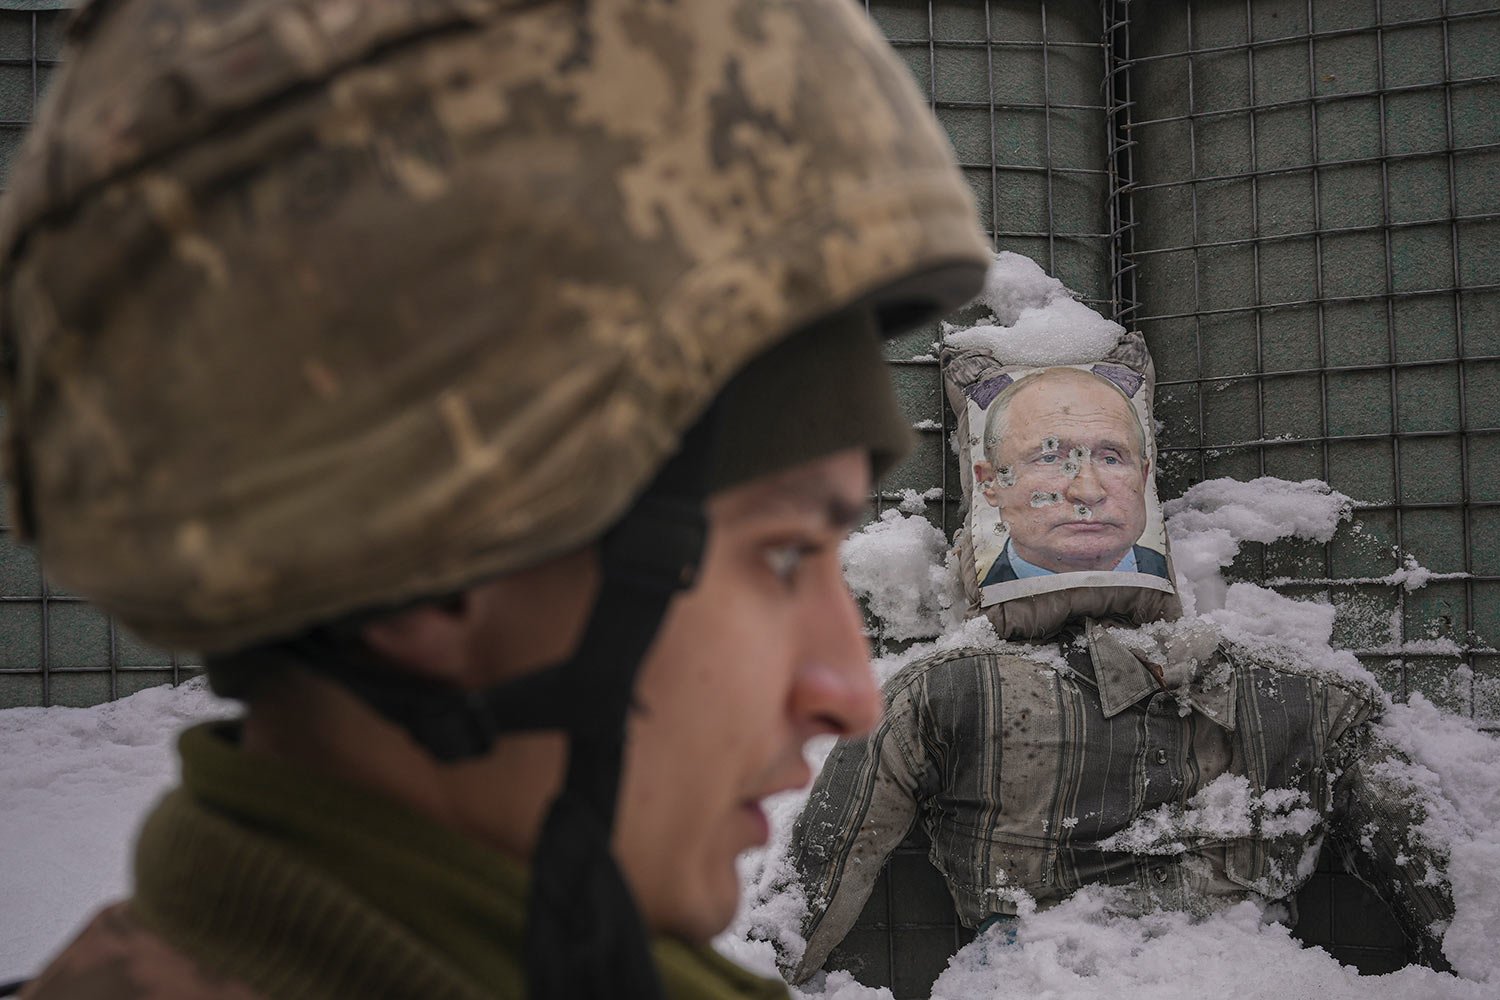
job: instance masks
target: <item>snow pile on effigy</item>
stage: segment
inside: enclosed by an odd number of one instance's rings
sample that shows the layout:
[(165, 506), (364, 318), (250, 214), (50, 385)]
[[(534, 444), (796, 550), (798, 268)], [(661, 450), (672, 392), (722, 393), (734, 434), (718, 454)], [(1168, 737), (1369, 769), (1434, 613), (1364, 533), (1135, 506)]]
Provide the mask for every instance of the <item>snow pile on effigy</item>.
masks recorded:
[(1354, 502), (1317, 480), (1294, 482), (1265, 477), (1247, 482), (1219, 479), (1194, 484), (1182, 497), (1166, 502), (1164, 512), (1171, 519), (1175, 561), (1179, 577), (1188, 584), (1180, 590), (1185, 612), (1205, 614), (1225, 608), (1228, 601), (1221, 570), (1230, 567), (1244, 542), (1268, 543), (1295, 537), (1326, 543), (1331, 540), (1340, 523), (1350, 519)]
[(1256, 821), (1260, 822), (1260, 832), (1269, 837), (1309, 833), (1319, 820), (1318, 812), (1308, 807), (1306, 794), (1296, 789), (1269, 789), (1262, 795), (1255, 795), (1247, 776), (1224, 773), (1203, 787), (1179, 811), (1163, 806), (1144, 814), (1123, 830), (1098, 842), (1099, 849), (1143, 855), (1175, 855), (1188, 849), (1182, 838), (1230, 838), (1252, 836), (1256, 831)]
[(1379, 687), (1376, 680), (1351, 653), (1331, 647), (1336, 608), (1324, 601), (1293, 599), (1267, 587), (1245, 582), (1226, 583), (1221, 571), (1230, 567), (1244, 544), (1299, 539), (1327, 543), (1342, 523), (1349, 522), (1354, 501), (1317, 480), (1294, 482), (1264, 477), (1247, 482), (1219, 478), (1194, 485), (1182, 497), (1166, 502), (1167, 527), (1176, 561), (1178, 591), (1184, 605), (1184, 622), (1205, 621), (1217, 627), (1227, 639), (1288, 664), (1308, 663), (1371, 687)]

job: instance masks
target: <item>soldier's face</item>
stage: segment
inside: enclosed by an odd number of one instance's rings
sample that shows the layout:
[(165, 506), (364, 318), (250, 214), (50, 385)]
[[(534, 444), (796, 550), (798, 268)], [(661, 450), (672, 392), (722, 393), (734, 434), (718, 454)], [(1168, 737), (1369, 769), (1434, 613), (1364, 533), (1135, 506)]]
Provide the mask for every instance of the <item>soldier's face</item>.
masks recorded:
[(858, 610), (842, 578), (838, 547), (861, 513), (870, 484), (865, 452), (850, 450), (718, 493), (709, 500), (710, 539), (697, 586), (674, 601), (641, 671), (630, 726), (615, 845), (623, 870), (652, 929), (703, 942), (729, 925), (740, 897), (736, 856), (767, 841), (770, 829), (761, 803), (768, 795), (804, 786), (811, 779), (802, 748), (813, 736), (864, 732), (877, 721), (880, 706)]
[(1120, 393), (1093, 375), (1022, 389), (1008, 404), (1006, 433), (996, 453), (997, 468), (976, 470), (989, 502), (998, 507), (1016, 552), (1027, 561), (1054, 572), (1113, 569), (1141, 536), (1146, 524), (1145, 490), (1149, 472), (1147, 459), (1141, 452), (1136, 413)]

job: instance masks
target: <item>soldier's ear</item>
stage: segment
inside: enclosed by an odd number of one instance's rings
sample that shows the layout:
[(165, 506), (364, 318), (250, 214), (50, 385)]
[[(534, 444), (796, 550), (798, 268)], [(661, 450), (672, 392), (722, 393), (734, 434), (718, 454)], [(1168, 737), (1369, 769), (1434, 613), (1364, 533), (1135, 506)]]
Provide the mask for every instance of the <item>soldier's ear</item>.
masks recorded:
[(469, 619), (472, 612), (469, 594), (461, 593), (434, 603), (424, 603), (364, 625), (361, 630), (361, 637), (369, 649), (394, 666), (430, 677), (459, 680), (466, 669), (465, 656), (472, 626)]

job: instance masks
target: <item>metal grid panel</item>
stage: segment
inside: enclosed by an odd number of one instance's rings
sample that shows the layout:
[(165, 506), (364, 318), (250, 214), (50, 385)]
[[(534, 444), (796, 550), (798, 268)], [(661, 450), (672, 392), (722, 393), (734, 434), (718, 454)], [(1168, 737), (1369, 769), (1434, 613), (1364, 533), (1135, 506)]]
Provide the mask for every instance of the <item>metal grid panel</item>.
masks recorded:
[[(1110, 159), (1111, 110), (1100, 82), (1109, 66), (1098, 0), (1023, 0), (1019, 2), (933, 2), (929, 0), (866, 0), (867, 11), (908, 65), (948, 135), (978, 203), (980, 217), (996, 247), (1031, 256), (1102, 312), (1114, 311), (1116, 252)], [(954, 424), (945, 402), (935, 355), (939, 331), (934, 325), (893, 340), (887, 348), (897, 389), (922, 438), (914, 455), (881, 482), (876, 507), (901, 500), (903, 490), (938, 493), (927, 514), (949, 536), (962, 522), (957, 465), (945, 441)]]
[[(1158, 363), (1163, 495), (1172, 496), (1205, 477), (1322, 479), (1359, 501), (1355, 525), (1329, 545), (1279, 544), (1242, 556), (1237, 572), (1300, 597), (1322, 597), (1337, 606), (1335, 642), (1356, 652), (1399, 699), (1413, 690), (1492, 725), (1500, 718), (1500, 668), (1492, 642), (1500, 630), (1500, 499), (1492, 472), (1500, 452), (1500, 346), (1495, 320), (1500, 303), (1500, 126), (1494, 113), (1500, 89), (1500, 8), (1455, 0), (1166, 0), (1134, 3), (1116, 55), (1135, 96), (1120, 125), (1135, 169), (1124, 192), (1134, 224), (1122, 246), (1128, 293)], [(1440, 577), (1408, 591), (1397, 576), (1407, 553)]]
[[(0, 495), (0, 708), (24, 705), (92, 705), (168, 682), (175, 683), (197, 671), (187, 659), (144, 646), (89, 604), (48, 584), (40, 575), (34, 553), (13, 543), (5, 499)], [(5, 176), (57, 60), (66, 13), (54, 4), (26, 4), (24, 10), (0, 9), (0, 181)]]
[(845, 940), (831, 952), (824, 968), (849, 971), (863, 984), (889, 987), (897, 1000), (928, 997), (932, 985), (954, 953), (974, 939), (976, 933), (959, 925), (946, 884), (927, 859), (929, 843), (925, 835), (917, 831), (893, 852), (872, 891), (871, 898)]

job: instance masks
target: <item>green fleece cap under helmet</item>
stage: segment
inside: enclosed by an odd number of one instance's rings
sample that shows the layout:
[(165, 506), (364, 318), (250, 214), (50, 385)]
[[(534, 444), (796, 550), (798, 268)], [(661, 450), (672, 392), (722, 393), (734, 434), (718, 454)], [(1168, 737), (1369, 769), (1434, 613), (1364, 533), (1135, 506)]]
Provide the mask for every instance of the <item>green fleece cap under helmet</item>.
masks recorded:
[(720, 415), (709, 478), (713, 489), (722, 489), (849, 448), (862, 447), (870, 452), (873, 477), (883, 474), (910, 451), (913, 437), (909, 421), (900, 411), (876, 325), (868, 309), (852, 309), (792, 335), (749, 363), (726, 387), (720, 398)]

